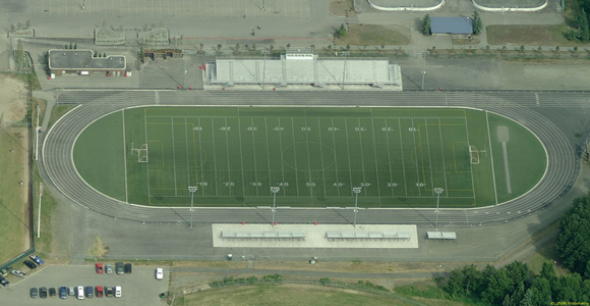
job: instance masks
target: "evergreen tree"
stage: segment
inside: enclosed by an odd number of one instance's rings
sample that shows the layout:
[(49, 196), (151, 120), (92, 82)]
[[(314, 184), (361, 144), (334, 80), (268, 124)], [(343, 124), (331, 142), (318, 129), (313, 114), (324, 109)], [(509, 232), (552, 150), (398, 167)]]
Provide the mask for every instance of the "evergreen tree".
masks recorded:
[(534, 296), (533, 290), (535, 289), (528, 289), (524, 295), (523, 299), (520, 301), (520, 305), (523, 306), (535, 306), (533, 299), (533, 294)]
[[(560, 222), (560, 231), (556, 243), (556, 248), (557, 254), (563, 261), (564, 265), (570, 269), (570, 271), (584, 274), (590, 257), (590, 230), (590, 195), (575, 199), (574, 204), (565, 214)], [(587, 274), (582, 276), (588, 278)]]
[(475, 35), (479, 35), (483, 27), (480, 15), (479, 14), (477, 11), (474, 11), (474, 13), (472, 17), (472, 21), (473, 33)]
[(580, 13), (578, 15), (577, 21), (579, 29), (579, 33), (578, 38), (584, 43), (588, 43), (590, 40), (590, 27), (587, 13), (583, 8)]
[(429, 15), (430, 14), (426, 14), (423, 20), (422, 29), (422, 34), (426, 35), (430, 35), (431, 33), (431, 19)]

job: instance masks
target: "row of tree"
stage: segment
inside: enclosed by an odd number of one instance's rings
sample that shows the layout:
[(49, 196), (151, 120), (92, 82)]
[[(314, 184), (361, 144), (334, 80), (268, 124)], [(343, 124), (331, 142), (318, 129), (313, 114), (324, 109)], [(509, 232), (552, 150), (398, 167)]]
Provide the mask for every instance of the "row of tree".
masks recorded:
[(590, 194), (574, 200), (574, 204), (562, 218), (560, 222), (560, 233), (556, 242), (556, 251), (562, 262), (573, 274), (557, 277), (554, 268), (553, 264), (545, 262), (539, 275), (532, 273), (526, 264), (514, 262), (500, 269), (488, 265), (483, 271), (479, 271), (473, 264), (460, 269), (453, 270), (450, 277), (444, 281), (443, 289), (455, 298), (464, 298), (469, 299), (479, 304), (508, 306), (549, 305), (553, 302), (590, 302)]

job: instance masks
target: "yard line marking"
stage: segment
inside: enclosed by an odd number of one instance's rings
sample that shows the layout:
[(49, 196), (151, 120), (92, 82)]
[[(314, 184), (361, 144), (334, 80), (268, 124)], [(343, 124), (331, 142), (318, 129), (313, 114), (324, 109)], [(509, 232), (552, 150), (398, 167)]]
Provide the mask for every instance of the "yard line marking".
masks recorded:
[[(419, 172), (418, 159), (416, 147), (415, 132), (414, 130), (412, 133), (413, 142), (414, 146), (415, 149), (413, 150), (414, 152), (416, 168), (417, 180), (419, 180)], [(421, 197), (420, 186), (417, 184), (421, 182), (415, 182), (417, 183), (416, 187), (417, 187), (419, 193), (419, 197)], [(412, 128), (416, 129), (415, 128), (414, 124), (414, 120), (412, 117), (411, 121), (412, 125)]]
[[(388, 156), (389, 176), (390, 180), (388, 181), (391, 183), (393, 183), (392, 171), (391, 156), (390, 152), (389, 135), (387, 131), (386, 134), (386, 143)], [(391, 189), (391, 196), (394, 197), (395, 197), (394, 190), (392, 186)], [(385, 125), (386, 131), (388, 130), (388, 126), (386, 118), (384, 121)]]
[(324, 194), (324, 198), (327, 194), (326, 189), (326, 179), (324, 162), (323, 155), (323, 146), (321, 128), (321, 124), (320, 117), (318, 117), (318, 128), (320, 147), (321, 162), (322, 172), (322, 178)]
[[(279, 136), (280, 147), (281, 157), (281, 163), (282, 179), (283, 185), (285, 182), (284, 161), (283, 151), (282, 136), (282, 131), (280, 130), (281, 126), (282, 128), (280, 118), (278, 118), (278, 122), (279, 132), (278, 130)], [(283, 195), (286, 196), (286, 192), (285, 188), (281, 188), (283, 189)], [(295, 184), (297, 188), (298, 188), (297, 184)], [(285, 187), (287, 186), (282, 186)]]
[(379, 197), (381, 197), (380, 186), (380, 180), (378, 166), (378, 161), (376, 144), (375, 131), (374, 120), (372, 114), (372, 108), (371, 111), (371, 131), (373, 138), (374, 155), (375, 159), (374, 159), (376, 175), (376, 183)]
[[(201, 180), (203, 180), (203, 175), (207, 172), (203, 171), (204, 167), (203, 158), (203, 154), (199, 154), (199, 159), (202, 171), (201, 176)], [(202, 128), (198, 130), (199, 140), (199, 150), (204, 150), (202, 144), (202, 132)], [(197, 177), (198, 170), (196, 164), (195, 166), (195, 175), (196, 179), (195, 180), (197, 184), (198, 182), (198, 175)], [(202, 127), (200, 119), (202, 118), (198, 117), (197, 119), (197, 123), (199, 127)], [(201, 192), (202, 196), (205, 196), (204, 189), (205, 188), (201, 188)], [(193, 126), (193, 144), (197, 144), (194, 140), (194, 123)], [(217, 187), (217, 183), (215, 183), (216, 188)], [(193, 150), (196, 151), (194, 148), (193, 146)]]
[(175, 146), (174, 129), (174, 125), (173, 116), (170, 116), (171, 121), (172, 133), (172, 140), (173, 158), (173, 163), (174, 177), (175, 195), (178, 196), (177, 189), (176, 167), (175, 154)]
[[(335, 170), (337, 182), (340, 182), (338, 170), (338, 163), (336, 155), (335, 158)], [(333, 143), (334, 148), (334, 152), (336, 152), (336, 145), (335, 136), (335, 132), (333, 129), (332, 133)], [(331, 118), (331, 126), (334, 127), (334, 120), (335, 119)], [(337, 193), (339, 197), (340, 195), (340, 189), (337, 185)]]
[[(476, 201), (475, 196), (474, 180), (473, 175), (473, 165), (470, 161), (471, 176), (473, 195), (474, 201)], [(467, 122), (466, 116), (464, 119), (466, 131), (466, 134), (468, 146), (469, 149), (469, 134)]]
[(270, 186), (274, 185), (274, 183), (272, 181), (272, 176), (270, 158), (270, 150), (269, 145), (270, 141), (268, 135), (268, 128), (267, 119), (268, 118), (264, 117), (265, 127), (266, 144), (267, 150), (267, 159), (266, 157), (268, 164), (268, 176), (269, 174), (268, 181)]
[(444, 191), (448, 198), (448, 186), (446, 173), (445, 158), (444, 152), (443, 141), (442, 127), (440, 119), (440, 117), (438, 118), (439, 130), (439, 136), (441, 144), (442, 161), (444, 177), (445, 188)]
[(345, 125), (346, 139), (348, 155), (349, 173), (350, 183), (351, 189), (353, 185), (352, 176), (352, 169), (351, 165), (350, 148), (349, 142), (348, 131), (347, 119), (345, 116), (344, 121), (345, 119)]
[[(239, 142), (240, 156), (241, 168), (242, 188), (242, 194), (243, 198), (246, 194), (245, 191), (244, 172), (243, 153), (242, 146), (241, 127), (241, 123), (239, 113), (239, 107), (238, 109), (238, 119), (237, 117), (238, 123), (238, 130)], [(228, 144), (228, 152), (229, 150), (229, 142)]]
[[(212, 139), (213, 155), (214, 166), (215, 188), (215, 195), (219, 197), (218, 190), (218, 184), (219, 184), (218, 180), (217, 171), (216, 152), (216, 147), (215, 142), (216, 144), (214, 120), (210, 118), (211, 122)], [(200, 120), (199, 123), (200, 125)]]
[[(362, 135), (361, 126), (360, 117), (358, 117), (357, 120), (359, 128), (358, 135), (359, 133), (359, 144), (361, 156), (361, 164), (362, 170), (363, 182), (366, 183), (365, 171), (364, 162), (364, 156), (362, 140)], [(363, 196), (367, 195), (366, 194), (366, 192), (365, 192)]]
[(493, 160), (492, 146), (490, 132), (488, 116), (488, 112), (486, 110), (486, 123), (487, 129), (488, 139), (490, 150), (490, 158), (492, 173), (492, 177), (494, 190), (495, 200), (496, 205), (498, 204), (497, 189), (496, 185), (495, 172)]
[(127, 172), (127, 166), (126, 157), (127, 159), (126, 150), (126, 141), (125, 122), (125, 118), (124, 113), (125, 109), (123, 109), (122, 112), (122, 117), (123, 137), (124, 157), (124, 165), (125, 185), (125, 195), (126, 199), (125, 202), (128, 203), (128, 188), (127, 183), (128, 185)]
[(432, 168), (432, 164), (430, 150), (430, 144), (428, 130), (428, 125), (426, 117), (425, 119), (424, 117), (426, 136), (426, 141), (427, 145), (428, 157), (430, 171), (431, 189), (434, 196), (434, 174)]
[[(148, 200), (149, 202), (149, 198), (151, 198), (150, 186), (150, 182), (149, 171), (150, 173), (149, 166), (149, 158), (147, 164), (146, 162), (147, 174), (147, 186)], [(145, 136), (145, 140), (146, 144), (149, 144), (148, 135), (147, 121), (147, 117), (145, 116), (146, 112), (145, 108), (144, 110), (144, 120)], [(149, 157), (149, 151), (148, 152), (148, 159)], [(148, 145), (148, 150), (149, 150), (149, 146)]]
[(399, 133), (400, 139), (400, 149), (402, 160), (401, 164), (402, 164), (404, 182), (405, 196), (406, 197), (408, 197), (407, 183), (406, 178), (405, 165), (405, 161), (403, 151), (404, 151), (403, 144), (402, 132), (401, 123), (401, 119), (398, 118)]
[[(188, 140), (187, 123), (187, 119), (188, 118), (184, 117), (185, 123), (184, 122), (185, 128), (184, 126), (185, 134), (185, 144), (186, 150), (187, 168), (187, 178), (188, 186), (193, 186), (191, 185), (190, 176), (190, 164), (189, 159)], [(195, 180), (195, 184), (197, 183)]]
[(293, 142), (294, 160), (294, 167), (296, 179), (296, 183), (295, 184), (297, 188), (297, 196), (299, 196), (299, 192), (298, 175), (297, 164), (296, 149), (295, 151), (296, 146), (295, 142), (294, 125), (293, 117), (291, 117), (292, 129)]
[[(251, 130), (252, 135), (253, 151), (254, 156), (253, 161), (254, 159), (254, 170), (255, 182), (257, 183), (258, 181), (257, 174), (256, 149), (255, 136), (253, 128), (252, 131)], [(251, 117), (251, 126), (253, 127), (254, 125), (253, 117)], [(258, 187), (256, 186), (254, 186), (256, 191), (256, 196), (258, 196)]]
[[(310, 187), (310, 197), (313, 198), (313, 187), (311, 183), (312, 182), (311, 169), (311, 163), (309, 151), (309, 144), (308, 135), (308, 131), (304, 131), (305, 135), (306, 143), (307, 154), (308, 164), (308, 179), (310, 183), (309, 189)], [(307, 117), (305, 117), (304, 120), (305, 127), (308, 127), (307, 121)]]
[[(226, 144), (226, 152), (228, 168), (228, 182), (231, 182), (231, 168), (230, 164), (229, 147), (228, 135), (228, 131), (225, 132)], [(232, 188), (231, 184), (228, 184), (230, 195), (231, 197), (232, 193)], [(227, 127), (227, 118), (226, 116), (224, 123), (225, 121), (225, 127)]]

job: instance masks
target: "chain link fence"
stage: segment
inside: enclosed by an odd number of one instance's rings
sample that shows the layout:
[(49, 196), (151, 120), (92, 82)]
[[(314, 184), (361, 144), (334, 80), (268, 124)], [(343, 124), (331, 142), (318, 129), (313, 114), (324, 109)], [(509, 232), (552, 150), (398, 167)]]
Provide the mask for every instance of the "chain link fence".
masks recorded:
[(0, 269), (7, 269), (13, 265), (21, 260), (25, 259), (25, 258), (34, 253), (35, 253), (35, 249), (34, 247), (30, 249), (29, 249), (18, 255), (12, 259), (1, 265), (0, 264)]

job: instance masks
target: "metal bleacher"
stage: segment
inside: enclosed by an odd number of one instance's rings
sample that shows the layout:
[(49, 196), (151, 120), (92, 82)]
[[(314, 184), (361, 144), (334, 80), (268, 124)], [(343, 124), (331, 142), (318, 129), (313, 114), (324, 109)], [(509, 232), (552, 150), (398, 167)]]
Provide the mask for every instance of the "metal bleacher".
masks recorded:
[(284, 232), (278, 231), (265, 231), (261, 232), (239, 231), (221, 231), (221, 238), (225, 239), (244, 240), (253, 240), (257, 239), (262, 240), (268, 240), (272, 239), (281, 240), (305, 240), (306, 235), (305, 231), (288, 231)]
[(361, 239), (368, 240), (410, 240), (411, 234), (407, 232), (369, 232), (347, 231), (331, 231), (326, 233), (326, 238), (333, 241), (336, 240), (357, 240)]

